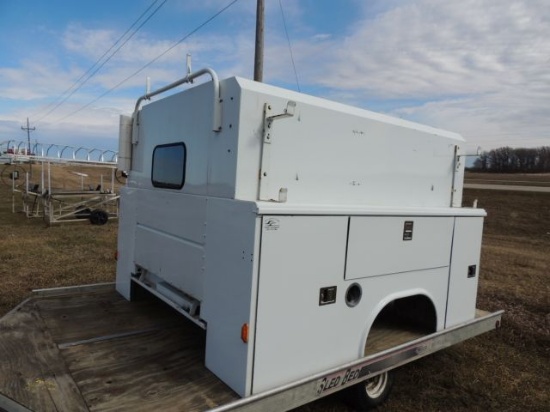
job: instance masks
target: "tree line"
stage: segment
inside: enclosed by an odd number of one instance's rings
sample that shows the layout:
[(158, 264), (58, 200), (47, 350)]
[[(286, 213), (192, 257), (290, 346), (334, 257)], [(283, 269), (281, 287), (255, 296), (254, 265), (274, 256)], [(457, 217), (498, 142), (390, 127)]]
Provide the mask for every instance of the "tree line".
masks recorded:
[(474, 163), (472, 170), (485, 172), (508, 173), (513, 173), (517, 172), (526, 173), (533, 173), (550, 172), (550, 146), (544, 146), (535, 148), (519, 148), (503, 147), (484, 152), (479, 157)]

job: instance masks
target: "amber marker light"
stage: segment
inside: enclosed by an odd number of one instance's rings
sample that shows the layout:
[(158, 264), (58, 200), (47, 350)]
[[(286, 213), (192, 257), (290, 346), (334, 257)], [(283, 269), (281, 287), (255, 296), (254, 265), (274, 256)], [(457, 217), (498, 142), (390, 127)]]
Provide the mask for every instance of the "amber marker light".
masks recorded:
[(241, 332), (241, 338), (244, 343), (248, 343), (248, 341), (249, 327), (247, 323), (245, 323), (242, 325)]

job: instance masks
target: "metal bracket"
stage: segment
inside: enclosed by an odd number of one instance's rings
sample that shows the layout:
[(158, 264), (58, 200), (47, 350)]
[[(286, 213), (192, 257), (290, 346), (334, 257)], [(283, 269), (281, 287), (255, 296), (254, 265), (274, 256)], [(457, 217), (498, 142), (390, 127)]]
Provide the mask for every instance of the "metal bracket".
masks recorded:
[(457, 191), (456, 187), (457, 185), (457, 174), (460, 170), (461, 164), (461, 160), (460, 147), (457, 145), (454, 146), (453, 163), (453, 168), (452, 183), (451, 192), (450, 207), (454, 207), (455, 199), (455, 194)]
[(276, 115), (271, 116), (266, 118), (269, 121), (295, 116), (294, 115), (296, 104), (296, 102), (292, 101), (288, 101), (283, 113)]
[(264, 107), (263, 140), (261, 164), (259, 179), (259, 200), (267, 200), (278, 201), (278, 192), (276, 196), (270, 196), (269, 191), (270, 163), (271, 145), (273, 138), (273, 121), (295, 116), (294, 115), (296, 104), (294, 101), (288, 101), (286, 107), (282, 113), (275, 115), (271, 115), (272, 111), (272, 107), (269, 103), (265, 103)]
[(264, 143), (271, 144), (271, 130), (273, 121), (289, 117), (293, 117), (295, 112), (296, 102), (292, 101), (288, 101), (283, 113), (276, 115), (268, 116), (271, 112), (271, 106), (267, 103), (265, 104), (264, 109), (264, 127), (263, 129)]

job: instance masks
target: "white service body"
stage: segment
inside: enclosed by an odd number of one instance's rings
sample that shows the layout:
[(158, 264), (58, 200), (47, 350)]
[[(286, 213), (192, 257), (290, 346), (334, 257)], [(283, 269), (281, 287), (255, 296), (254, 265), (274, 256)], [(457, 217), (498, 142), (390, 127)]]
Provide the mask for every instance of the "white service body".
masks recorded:
[[(419, 295), (430, 299), (436, 314), (437, 331), (474, 319), (484, 210), (461, 208), (464, 164), (460, 147), (464, 141), (459, 135), (240, 78), (220, 80), (218, 94), (213, 80), (148, 104), (121, 122), (121, 141), (129, 171), (128, 184), (122, 189), (118, 247), (117, 290), (130, 300), (132, 282), (137, 280), (206, 329), (206, 366), (242, 397), (258, 393), (362, 357), (371, 325), (382, 309), (395, 299)], [(346, 290), (357, 283), (363, 295), (355, 307), (346, 303)], [(321, 305), (321, 288), (330, 288), (336, 295)], [(243, 324), (248, 326), (248, 343), (242, 340)], [(221, 114), (221, 123), (215, 127), (215, 112)]]

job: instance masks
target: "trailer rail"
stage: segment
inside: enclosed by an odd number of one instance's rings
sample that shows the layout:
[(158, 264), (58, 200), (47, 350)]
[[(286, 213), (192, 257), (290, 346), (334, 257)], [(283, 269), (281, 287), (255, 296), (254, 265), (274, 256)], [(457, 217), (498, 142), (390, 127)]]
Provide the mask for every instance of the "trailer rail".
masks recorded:
[(503, 310), (492, 313), (478, 310), (474, 320), (415, 340), (360, 359), (338, 367), (266, 392), (236, 401), (232, 403), (212, 410), (211, 412), (242, 411), (259, 411), (272, 410), (287, 411), (352, 386), (384, 372), (406, 364), (466, 340), (500, 327)]

